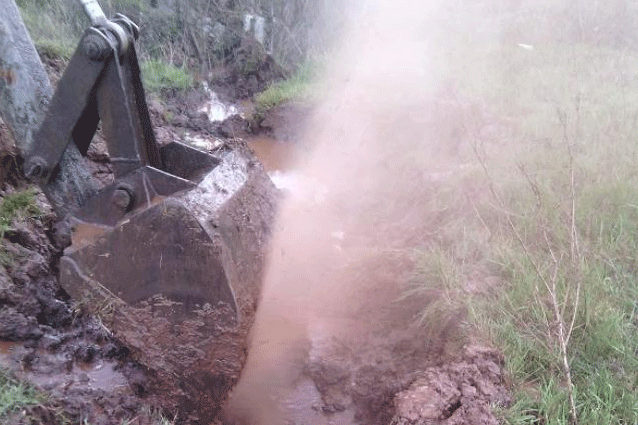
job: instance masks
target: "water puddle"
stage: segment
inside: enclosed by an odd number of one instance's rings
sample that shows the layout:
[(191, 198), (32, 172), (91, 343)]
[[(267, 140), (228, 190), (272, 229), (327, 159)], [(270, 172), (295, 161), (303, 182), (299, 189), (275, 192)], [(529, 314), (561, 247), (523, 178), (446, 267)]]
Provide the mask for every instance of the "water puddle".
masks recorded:
[(131, 392), (128, 383), (124, 375), (116, 369), (116, 363), (102, 360), (87, 364), (83, 364), (75, 362), (71, 363), (64, 355), (60, 355), (37, 352), (32, 365), (27, 370), (21, 359), (21, 354), (17, 352), (23, 350), (22, 343), (9, 343), (2, 341), (0, 345), (0, 367), (13, 371), (17, 378), (28, 382), (46, 391), (66, 391), (70, 389), (81, 389), (98, 390), (108, 392)]
[(298, 383), (294, 390), (286, 397), (282, 404), (287, 423), (298, 425), (350, 425), (355, 424), (354, 413), (354, 409), (347, 409), (341, 412), (326, 413), (321, 411), (320, 407), (322, 404), (321, 396), (312, 380), (308, 379), (304, 379)]
[(247, 139), (247, 143), (253, 150), (257, 156), (264, 165), (267, 171), (272, 172), (276, 171), (285, 172), (294, 168), (297, 151), (295, 144), (290, 142), (282, 142), (270, 136), (264, 135), (258, 135)]
[[(131, 392), (128, 382), (124, 375), (116, 369), (117, 363), (107, 360), (100, 360), (89, 363), (82, 363), (71, 360), (67, 354), (60, 353), (54, 354), (41, 350), (28, 349), (23, 346), (23, 342), (0, 341), (0, 368), (11, 371), (18, 379), (28, 382), (45, 391), (52, 391), (59, 396), (64, 394), (69, 390), (98, 390), (112, 393), (117, 392)], [(28, 363), (24, 363), (27, 356), (31, 359)]]
[(282, 142), (272, 137), (264, 135), (258, 135), (248, 139), (247, 143), (253, 150), (266, 169), (273, 183), (278, 189), (283, 190), (289, 193), (294, 193), (300, 191), (302, 186), (302, 179), (295, 170), (295, 162), (298, 150), (294, 143), (286, 142)]
[(22, 342), (8, 341), (0, 341), (0, 355), (9, 355), (13, 353), (17, 348), (22, 347), (23, 343)]
[[(295, 171), (295, 162), (300, 150), (295, 142), (283, 142), (269, 135), (259, 134), (246, 140), (264, 166), (276, 187), (287, 192), (295, 192), (302, 186), (300, 178)], [(204, 83), (204, 90), (208, 93), (209, 99), (198, 111), (206, 114), (211, 122), (220, 122), (234, 115), (244, 116), (241, 111), (251, 110), (251, 105), (244, 105), (225, 104), (219, 99), (218, 95), (214, 92)], [(223, 144), (223, 140), (203, 137), (186, 132), (184, 136), (185, 141), (194, 147), (206, 151), (212, 151)]]
[(78, 373), (81, 382), (83, 379), (90, 388), (108, 391), (128, 389), (128, 383), (125, 377), (119, 371), (115, 370), (115, 364), (99, 361), (91, 364), (76, 364), (72, 373)]
[(31, 372), (23, 372), (21, 377), (39, 387), (49, 390), (60, 388), (68, 389), (83, 388), (108, 392), (125, 391), (129, 391), (127, 379), (120, 372), (116, 371), (113, 363), (108, 363), (99, 361), (94, 363), (86, 365), (81, 365), (73, 364), (71, 370), (64, 373), (39, 374)]

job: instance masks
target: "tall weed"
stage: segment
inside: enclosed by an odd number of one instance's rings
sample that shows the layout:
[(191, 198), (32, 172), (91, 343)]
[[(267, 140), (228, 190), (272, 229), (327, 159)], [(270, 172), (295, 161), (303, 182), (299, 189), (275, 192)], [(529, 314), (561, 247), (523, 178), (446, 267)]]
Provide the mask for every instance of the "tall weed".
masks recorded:
[[(459, 93), (481, 105), (484, 113), (462, 118), (470, 136), (465, 142), (481, 177), (473, 182), (484, 190), (473, 190), (471, 200), (460, 196), (468, 187), (455, 177), (448, 180), (445, 190), (458, 193), (451, 217), (443, 222), (422, 251), (425, 272), (415, 281), (418, 288), (435, 288), (446, 293), (452, 309), (460, 302), (466, 305), (473, 334), (498, 346), (504, 351), (516, 401), (502, 413), (505, 421), (512, 424), (635, 423), (638, 419), (638, 361), (635, 355), (638, 345), (638, 143), (638, 85), (638, 55), (634, 50), (602, 43), (566, 43), (553, 40), (525, 48), (493, 39), (474, 40), (467, 37), (467, 45), (439, 52), (440, 72), (457, 85)], [(460, 255), (468, 245), (481, 255)], [(445, 263), (430, 261), (433, 252), (445, 259)], [(483, 132), (486, 126), (496, 127), (500, 131)], [(483, 284), (474, 284), (478, 273)], [(467, 163), (467, 155), (458, 159)]]

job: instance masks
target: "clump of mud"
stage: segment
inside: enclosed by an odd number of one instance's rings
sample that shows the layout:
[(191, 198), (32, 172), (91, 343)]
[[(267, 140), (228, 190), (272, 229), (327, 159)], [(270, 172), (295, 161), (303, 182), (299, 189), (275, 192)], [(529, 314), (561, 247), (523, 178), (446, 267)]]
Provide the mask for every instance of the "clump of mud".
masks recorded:
[(457, 425), (467, 424), (496, 425), (500, 423), (491, 411), (494, 406), (506, 407), (511, 403), (511, 398), (504, 384), (503, 359), (498, 351), (478, 346), (466, 346), (460, 360), (429, 368), (419, 373), (417, 378), (408, 389), (397, 393), (394, 401), (395, 413), (391, 425), (407, 425), (428, 424)]
[(239, 44), (225, 60), (223, 65), (213, 69), (210, 75), (211, 87), (223, 96), (235, 100), (251, 98), (255, 94), (264, 90), (272, 83), (281, 80), (290, 74), (275, 61), (273, 57), (265, 51), (264, 46), (252, 37), (244, 36)]

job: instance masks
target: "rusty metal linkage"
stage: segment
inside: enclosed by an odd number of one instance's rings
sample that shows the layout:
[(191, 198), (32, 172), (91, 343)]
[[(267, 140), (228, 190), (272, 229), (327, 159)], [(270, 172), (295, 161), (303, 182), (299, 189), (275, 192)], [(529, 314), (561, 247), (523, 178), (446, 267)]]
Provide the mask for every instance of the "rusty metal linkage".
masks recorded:
[[(140, 33), (137, 25), (123, 15), (117, 14), (113, 20), (107, 20), (96, 0), (82, 0), (93, 25), (84, 34), (50, 102), (48, 112), (43, 123), (37, 132), (31, 150), (26, 155), (24, 168), (26, 176), (46, 186), (55, 174), (61, 158), (69, 143), (73, 142), (84, 156), (101, 121), (116, 181), (85, 202), (81, 209), (73, 214), (78, 219), (91, 223), (112, 226), (127, 213), (143, 205), (149, 205), (155, 196), (167, 196), (178, 191), (193, 188), (196, 184), (192, 179), (217, 165), (219, 159), (175, 141), (161, 149), (155, 139), (146, 102), (134, 43)], [(165, 164), (164, 157), (170, 157), (170, 165)], [(189, 164), (181, 167), (173, 164)]]

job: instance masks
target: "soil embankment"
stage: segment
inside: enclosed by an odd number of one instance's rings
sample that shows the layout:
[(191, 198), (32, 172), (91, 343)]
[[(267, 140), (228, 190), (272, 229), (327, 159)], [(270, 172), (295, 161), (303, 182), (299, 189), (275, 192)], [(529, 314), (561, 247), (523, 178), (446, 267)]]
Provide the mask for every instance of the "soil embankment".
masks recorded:
[[(25, 407), (3, 419), (6, 424), (54, 424), (65, 419), (78, 424), (85, 419), (93, 423), (114, 423), (143, 414), (142, 408), (148, 387), (143, 368), (129, 358), (129, 350), (112, 337), (97, 317), (90, 317), (83, 313), (82, 306), (73, 302), (59, 285), (57, 274), (57, 265), (61, 250), (52, 237), (56, 219), (44, 196), (36, 191), (32, 203), (38, 214), (17, 215), (2, 232), (0, 275), (0, 338), (2, 345), (0, 352), (0, 367), (17, 378), (31, 383), (51, 398), (40, 405)], [(28, 187), (18, 173), (20, 158), (11, 147), (13, 142), (4, 125), (0, 134), (0, 151), (3, 157), (4, 174), (0, 184), (0, 192), (3, 200)]]

